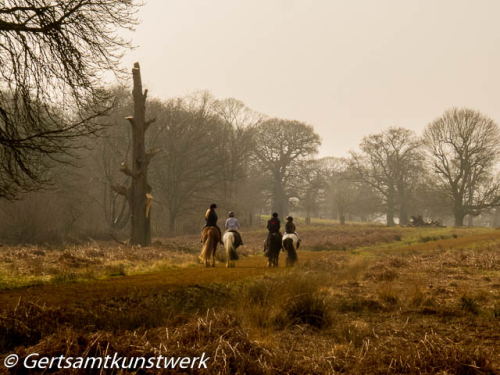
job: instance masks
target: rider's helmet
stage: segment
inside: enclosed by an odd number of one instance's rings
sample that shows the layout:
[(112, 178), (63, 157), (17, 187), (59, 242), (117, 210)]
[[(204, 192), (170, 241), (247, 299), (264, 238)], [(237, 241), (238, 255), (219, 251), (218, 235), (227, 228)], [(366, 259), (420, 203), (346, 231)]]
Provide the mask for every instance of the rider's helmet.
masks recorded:
[(287, 216), (286, 219), (288, 221), (293, 221), (293, 217), (289, 216)]
[(230, 211), (228, 215), (230, 216), (228, 217), (234, 217), (234, 212)]
[(278, 217), (278, 213), (274, 212), (272, 215), (273, 218), (277, 218)]
[(217, 208), (217, 205), (214, 203), (210, 205), (210, 209), (214, 209)]

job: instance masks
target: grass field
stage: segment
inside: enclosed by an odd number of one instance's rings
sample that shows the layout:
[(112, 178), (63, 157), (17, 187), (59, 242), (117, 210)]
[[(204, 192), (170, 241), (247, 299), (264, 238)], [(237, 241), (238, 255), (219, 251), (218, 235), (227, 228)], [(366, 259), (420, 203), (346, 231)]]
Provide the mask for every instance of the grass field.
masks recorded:
[[(243, 232), (245, 245), (236, 269), (228, 269), (220, 262), (215, 269), (198, 266), (196, 258), (201, 247), (198, 236), (156, 240), (155, 246), (144, 248), (92, 241), (87, 245), (62, 248), (40, 247), (0, 247), (0, 371), (8, 372), (2, 365), (4, 357), (14, 352), (22, 358), (34, 352), (42, 355), (103, 356), (112, 352), (127, 356), (199, 356), (204, 352), (210, 357), (208, 373), (271, 374), (275, 373), (420, 374), (500, 374), (500, 231), (491, 229), (439, 228), (390, 228), (374, 225), (350, 225), (342, 227), (328, 223), (315, 223), (308, 227), (300, 226), (303, 245), (299, 251), (299, 265), (293, 269), (268, 269), (261, 250), (266, 230)], [(10, 373), (26, 373), (27, 369), (13, 368)]]

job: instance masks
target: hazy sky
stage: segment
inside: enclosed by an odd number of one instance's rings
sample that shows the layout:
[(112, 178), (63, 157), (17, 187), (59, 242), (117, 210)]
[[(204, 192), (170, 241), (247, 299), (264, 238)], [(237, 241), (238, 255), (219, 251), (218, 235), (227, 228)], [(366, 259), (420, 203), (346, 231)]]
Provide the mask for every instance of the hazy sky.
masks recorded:
[(355, 149), (363, 136), (391, 126), (405, 126), (420, 133), (426, 124), (453, 106), (476, 108), (500, 122), (500, 0), (202, 0), (149, 0), (138, 15), (142, 22), (131, 37), (137, 49), (127, 54), (123, 62), (128, 68), (136, 61), (140, 61), (144, 81), (152, 95), (164, 98), (186, 95), (196, 90), (208, 90), (219, 99), (234, 97), (256, 111), (272, 116), (303, 121), (314, 126), (322, 139), (321, 156), (346, 156), (349, 149)]

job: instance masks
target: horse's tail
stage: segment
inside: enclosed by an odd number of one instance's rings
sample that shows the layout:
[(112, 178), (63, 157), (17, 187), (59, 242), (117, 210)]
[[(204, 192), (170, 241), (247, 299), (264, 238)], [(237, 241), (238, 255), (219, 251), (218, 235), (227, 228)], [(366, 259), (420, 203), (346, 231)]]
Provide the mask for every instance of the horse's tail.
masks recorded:
[(298, 261), (298, 259), (293, 239), (291, 238), (287, 238), (283, 240), (283, 246), (287, 252), (287, 262), (293, 264)]
[(289, 249), (293, 249), (293, 239), (291, 238), (287, 238), (283, 240), (283, 246), (285, 249), (285, 250), (289, 251)]
[(230, 232), (228, 232), (228, 233), (224, 235), (224, 246), (227, 259), (231, 261), (240, 259), (237, 253), (234, 245), (235, 241), (235, 234)]
[(215, 249), (217, 242), (215, 242), (215, 237), (212, 232), (212, 228), (208, 227), (210, 228), (205, 231), (204, 230), (203, 239), (203, 241), (204, 239), (202, 251), (199, 257), (200, 261), (203, 263), (207, 262), (210, 258), (212, 250), (213, 249)]

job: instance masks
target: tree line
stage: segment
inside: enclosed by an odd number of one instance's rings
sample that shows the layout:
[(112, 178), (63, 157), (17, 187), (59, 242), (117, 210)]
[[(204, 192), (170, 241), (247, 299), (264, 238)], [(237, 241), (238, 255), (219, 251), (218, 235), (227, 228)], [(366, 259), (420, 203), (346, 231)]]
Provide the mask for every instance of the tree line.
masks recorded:
[[(215, 201), (223, 211), (234, 211), (245, 226), (272, 212), (302, 216), (308, 222), (315, 218), (338, 219), (341, 225), (349, 220), (385, 221), (388, 226), (408, 224), (410, 217), (416, 215), (458, 226), (478, 220), (483, 224), (498, 225), (500, 198), (498, 170), (500, 136), (497, 123), (474, 109), (452, 108), (430, 123), (420, 136), (402, 127), (394, 127), (363, 137), (358, 150), (343, 158), (317, 158), (320, 138), (311, 125), (293, 120), (270, 118), (251, 109), (237, 99), (218, 99), (206, 92), (198, 92), (188, 96), (166, 100), (149, 98), (147, 115), (157, 120), (149, 127), (145, 141), (157, 155), (148, 162), (148, 188), (154, 196), (151, 212), (153, 234), (158, 236), (197, 232), (203, 224), (203, 214), (207, 205)], [(130, 160), (133, 146), (131, 130), (123, 119), (135, 111), (129, 89), (106, 87), (103, 77), (110, 73), (119, 78), (125, 73), (119, 68), (120, 56), (131, 44), (116, 34), (118, 29), (132, 29), (137, 22), (135, 15), (140, 4), (131, 0), (12, 0), (0, 6), (0, 223), (2, 237), (26, 243), (58, 237), (92, 238), (119, 233), (130, 223), (130, 208), (121, 192), (130, 189), (129, 170), (124, 161)]]
[[(277, 211), (281, 217), (289, 214), (304, 217), (307, 224), (314, 218), (336, 219), (341, 224), (351, 221), (384, 221), (388, 225), (407, 225), (412, 215), (455, 225), (463, 225), (467, 216), (471, 225), (474, 217), (494, 213), (500, 202), (500, 186), (496, 169), (499, 158), (500, 133), (496, 123), (476, 110), (452, 108), (428, 125), (421, 136), (406, 128), (394, 127), (363, 137), (358, 150), (343, 158), (317, 156), (320, 138), (312, 126), (299, 121), (271, 118), (252, 110), (236, 99), (217, 99), (207, 92), (198, 92), (191, 95), (167, 100), (149, 99), (148, 116), (156, 120), (150, 127), (146, 136), (147, 146), (159, 151), (149, 166), (148, 177), (154, 196), (151, 212), (153, 236), (174, 236), (178, 234), (198, 232), (203, 224), (203, 214), (210, 203), (217, 202), (223, 217), (226, 211), (234, 211), (245, 226), (258, 224), (261, 217)], [(75, 160), (64, 164), (54, 163), (49, 175), (54, 185), (45, 192), (28, 193), (21, 202), (2, 203), (4, 225), (17, 226), (17, 236), (29, 241), (33, 233), (23, 234), (18, 230), (35, 225), (29, 221), (37, 217), (47, 226), (47, 219), (42, 212), (34, 215), (33, 211), (57, 210), (53, 231), (73, 233), (105, 238), (109, 233), (119, 235), (130, 222), (130, 212), (126, 200), (113, 187), (117, 185), (127, 186), (129, 181), (120, 171), (120, 165), (131, 156), (131, 130), (125, 118), (133, 109), (132, 97), (126, 88), (114, 88), (116, 105), (107, 118), (98, 138), (83, 138)], [(37, 208), (38, 202), (41, 194), (52, 197), (50, 205)]]

